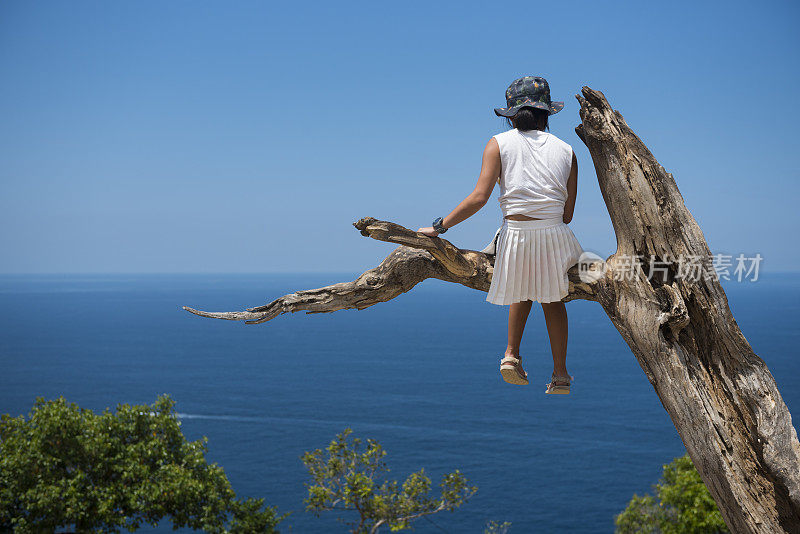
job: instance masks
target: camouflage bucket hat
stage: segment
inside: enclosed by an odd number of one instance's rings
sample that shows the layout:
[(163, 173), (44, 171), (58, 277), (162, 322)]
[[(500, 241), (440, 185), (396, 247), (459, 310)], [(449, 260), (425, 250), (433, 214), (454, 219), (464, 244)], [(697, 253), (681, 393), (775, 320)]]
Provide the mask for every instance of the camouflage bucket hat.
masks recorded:
[(505, 94), (508, 108), (495, 108), (494, 111), (498, 116), (512, 117), (523, 107), (531, 107), (548, 111), (550, 115), (557, 113), (562, 110), (564, 106), (564, 102), (551, 102), (549, 84), (544, 78), (536, 76), (526, 76), (521, 78), (514, 80), (508, 88)]

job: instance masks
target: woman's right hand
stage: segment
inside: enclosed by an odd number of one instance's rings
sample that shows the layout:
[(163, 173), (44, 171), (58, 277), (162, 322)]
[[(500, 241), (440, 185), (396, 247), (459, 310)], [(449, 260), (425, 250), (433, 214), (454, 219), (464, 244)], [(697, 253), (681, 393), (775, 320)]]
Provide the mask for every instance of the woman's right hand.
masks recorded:
[(436, 237), (440, 234), (432, 227), (422, 227), (424, 228), (419, 228), (417, 232), (421, 233), (430, 237)]

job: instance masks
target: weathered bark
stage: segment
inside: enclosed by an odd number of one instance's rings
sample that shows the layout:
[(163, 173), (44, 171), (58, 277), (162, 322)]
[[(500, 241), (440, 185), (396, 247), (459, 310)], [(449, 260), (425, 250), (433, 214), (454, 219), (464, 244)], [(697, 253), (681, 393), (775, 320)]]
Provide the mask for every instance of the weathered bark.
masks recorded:
[[(600, 187), (617, 236), (617, 251), (603, 264), (593, 265), (593, 269), (606, 269), (595, 282), (582, 283), (577, 266), (570, 269), (570, 299), (594, 300), (601, 305), (631, 349), (677, 429), (692, 460), (719, 507), (729, 528), (735, 533), (800, 532), (800, 444), (788, 410), (765, 363), (753, 351), (734, 320), (721, 284), (712, 277), (678, 277), (678, 257), (709, 257), (710, 250), (699, 227), (685, 205), (672, 175), (666, 172), (600, 92), (584, 87), (579, 97), (581, 124), (575, 130), (592, 155)], [(311, 313), (363, 308), (395, 298), (426, 278), (437, 278), (487, 292), (491, 280), (493, 258), (476, 251), (458, 249), (446, 240), (424, 236), (393, 223), (366, 218), (354, 223), (364, 236), (400, 244), (379, 266), (364, 273), (354, 281), (293, 293), (262, 306), (242, 312), (206, 312), (185, 308), (196, 315), (257, 323), (268, 321), (280, 314), (302, 310)], [(646, 258), (641, 265), (633, 264), (632, 277), (620, 277), (615, 267), (635, 256)], [(652, 257), (658, 272), (649, 264)]]
[[(380, 265), (363, 273), (354, 281), (340, 283), (318, 289), (302, 290), (279, 298), (268, 304), (237, 312), (206, 312), (183, 306), (184, 309), (199, 316), (230, 320), (241, 320), (249, 324), (263, 323), (285, 313), (303, 311), (307, 313), (326, 313), (347, 309), (363, 309), (378, 303), (387, 301), (410, 290), (421, 281), (432, 278), (460, 284), (482, 291), (488, 291), (491, 281), (494, 258), (477, 251), (458, 249), (448, 241), (440, 238), (432, 238), (407, 229), (397, 224), (368, 217), (352, 223), (363, 235), (383, 241), (401, 244), (383, 260)], [(578, 298), (594, 300), (591, 285), (580, 282), (577, 267), (570, 270), (570, 295), (567, 300)]]
[(664, 170), (618, 112), (612, 110), (602, 93), (584, 87), (580, 113), (582, 124), (575, 129), (592, 154), (599, 182), (617, 237), (617, 251), (609, 260), (609, 265), (625, 255), (653, 258), (669, 266), (664, 276), (646, 276), (647, 262), (634, 280), (621, 280), (616, 276), (606, 276), (597, 299), (631, 348), (676, 427), (691, 458), (718, 505), (731, 532), (800, 532), (800, 445), (789, 412), (765, 363), (753, 351), (734, 320), (721, 284), (713, 278), (677, 278), (675, 257), (709, 257), (710, 250), (696, 221), (685, 206), (672, 175)]

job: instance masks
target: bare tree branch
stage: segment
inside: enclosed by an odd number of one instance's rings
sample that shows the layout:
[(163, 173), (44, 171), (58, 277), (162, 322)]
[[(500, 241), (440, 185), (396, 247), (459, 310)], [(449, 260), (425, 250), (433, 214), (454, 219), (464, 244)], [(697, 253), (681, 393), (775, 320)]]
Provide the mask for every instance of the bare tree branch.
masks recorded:
[[(355, 281), (339, 283), (317, 289), (303, 290), (283, 296), (267, 304), (236, 312), (207, 312), (184, 306), (185, 310), (203, 317), (240, 321), (244, 321), (248, 324), (259, 324), (270, 320), (282, 314), (303, 311), (307, 313), (327, 313), (348, 309), (363, 309), (378, 303), (388, 301), (410, 290), (421, 281), (430, 278), (456, 283), (481, 291), (488, 291), (491, 281), (494, 257), (472, 250), (459, 249), (447, 240), (437, 237), (433, 238), (396, 224), (367, 217), (353, 224), (364, 236), (383, 241), (403, 244), (388, 255), (380, 265), (363, 273)], [(593, 284), (581, 282), (577, 267), (570, 272), (570, 293), (568, 300), (578, 298), (592, 300), (596, 289)]]

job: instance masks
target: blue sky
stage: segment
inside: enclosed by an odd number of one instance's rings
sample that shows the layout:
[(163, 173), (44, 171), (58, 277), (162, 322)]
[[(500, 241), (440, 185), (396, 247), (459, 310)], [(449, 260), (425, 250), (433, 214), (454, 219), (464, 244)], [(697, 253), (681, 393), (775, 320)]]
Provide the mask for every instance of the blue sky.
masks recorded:
[[(548, 78), (554, 98), (567, 104), (551, 121), (551, 131), (575, 147), (580, 166), (578, 199), (572, 228), (584, 248), (605, 256), (614, 250), (613, 233), (588, 152), (573, 131), (579, 121), (574, 96), (583, 84), (602, 90), (674, 178), (715, 253), (763, 255), (763, 270), (798, 270), (800, 164), (796, 158), (800, 109), (797, 105), (800, 7), (795, 2), (738, 3), (614, 2), (488, 3), (398, 2), (11, 2), (0, 3), (0, 273), (363, 271), (378, 263), (394, 246), (362, 238), (350, 224), (364, 215), (390, 220), (415, 229), (447, 214), (475, 185), (485, 144), (492, 135), (508, 128), (491, 110), (504, 104), (503, 91), (513, 79), (530, 73)], [(482, 248), (500, 222), (497, 190), (482, 211), (446, 234), (458, 247)]]

